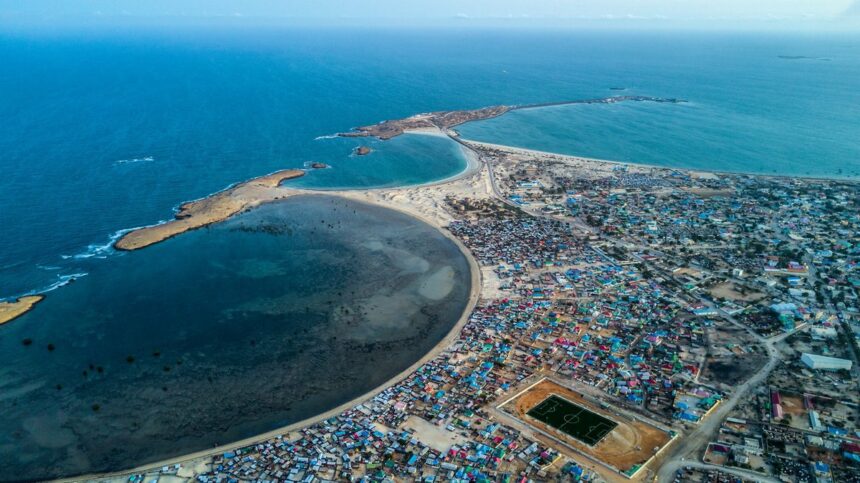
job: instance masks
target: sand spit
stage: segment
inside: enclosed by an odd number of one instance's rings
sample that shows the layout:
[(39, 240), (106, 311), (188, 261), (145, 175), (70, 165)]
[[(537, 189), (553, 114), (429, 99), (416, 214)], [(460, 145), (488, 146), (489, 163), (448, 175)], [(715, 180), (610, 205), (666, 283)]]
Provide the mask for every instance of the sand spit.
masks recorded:
[(44, 299), (44, 295), (33, 295), (31, 296), (25, 296), (13, 301), (0, 302), (0, 325), (7, 323), (22, 315), (34, 307), (39, 302)]
[(182, 233), (222, 221), (244, 210), (288, 195), (288, 191), (278, 188), (283, 181), (303, 176), (305, 171), (292, 169), (279, 171), (271, 174), (246, 181), (202, 199), (182, 204), (175, 215), (175, 219), (168, 222), (134, 230), (126, 234), (116, 242), (115, 248), (119, 250), (136, 250), (165, 240)]
[(517, 105), (498, 105), (469, 110), (436, 111), (428, 113), (417, 114), (404, 119), (388, 120), (372, 125), (358, 127), (349, 132), (336, 134), (342, 137), (375, 137), (382, 140), (388, 140), (407, 132), (431, 128), (446, 130), (467, 122), (494, 118), (511, 111), (577, 104), (612, 104), (622, 102), (686, 103), (683, 99), (646, 96), (613, 96), (602, 98)]
[(501, 115), (512, 109), (508, 106), (501, 105), (472, 110), (450, 111), (441, 111), (414, 115), (404, 119), (384, 121), (374, 125), (358, 127), (353, 132), (339, 133), (338, 136), (347, 137), (376, 137), (383, 140), (387, 140), (398, 136), (408, 131), (431, 128), (446, 129), (470, 121), (487, 119)]

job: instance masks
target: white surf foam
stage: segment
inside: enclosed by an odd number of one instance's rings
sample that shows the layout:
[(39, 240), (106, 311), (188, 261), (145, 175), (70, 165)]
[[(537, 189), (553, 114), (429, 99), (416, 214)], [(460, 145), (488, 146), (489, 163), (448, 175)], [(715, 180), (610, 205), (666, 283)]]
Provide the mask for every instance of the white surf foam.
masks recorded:
[(115, 161), (114, 164), (128, 164), (146, 162), (150, 162), (155, 161), (154, 156), (144, 156), (146, 157), (136, 158), (123, 159)]
[(92, 258), (104, 258), (117, 252), (114, 247), (115, 242), (128, 232), (138, 229), (139, 227), (117, 230), (111, 235), (106, 243), (100, 244), (92, 244), (88, 245), (86, 250), (80, 253), (72, 255), (61, 255), (61, 259), (76, 259), (78, 260)]
[(55, 290), (72, 282), (80, 278), (87, 276), (89, 274), (86, 272), (79, 272), (70, 274), (58, 275), (58, 280), (47, 287), (45, 289), (34, 292), (35, 293), (46, 293)]

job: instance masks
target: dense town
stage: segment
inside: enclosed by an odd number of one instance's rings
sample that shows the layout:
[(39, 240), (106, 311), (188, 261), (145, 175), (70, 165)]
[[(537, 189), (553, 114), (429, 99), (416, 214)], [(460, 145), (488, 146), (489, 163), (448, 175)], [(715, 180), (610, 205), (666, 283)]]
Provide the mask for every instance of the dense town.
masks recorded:
[[(444, 208), (453, 220), (446, 228), (473, 253), (494, 293), (481, 298), (454, 344), (410, 375), (361, 404), (309, 427), (203, 458), (131, 476), (128, 481), (469, 481), (557, 481), (860, 482), (860, 389), (858, 371), (860, 261), (860, 186), (849, 182), (698, 172), (609, 163), (463, 141), (482, 161), (496, 196), (483, 199), (448, 196)], [(534, 406), (551, 394), (563, 397), (587, 414), (612, 422), (596, 443), (535, 416)]]

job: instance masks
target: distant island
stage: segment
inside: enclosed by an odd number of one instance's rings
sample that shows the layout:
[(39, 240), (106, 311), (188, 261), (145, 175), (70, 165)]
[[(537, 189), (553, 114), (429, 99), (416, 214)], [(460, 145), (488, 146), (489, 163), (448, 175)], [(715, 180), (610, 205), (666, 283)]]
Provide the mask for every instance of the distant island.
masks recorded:
[(469, 110), (439, 111), (414, 115), (403, 119), (385, 121), (372, 125), (358, 127), (349, 132), (336, 134), (341, 137), (376, 137), (384, 141), (398, 136), (406, 132), (433, 129), (445, 130), (467, 122), (490, 119), (517, 110), (577, 104), (609, 104), (623, 102), (640, 102), (681, 103), (686, 101), (681, 99), (644, 96), (613, 96), (604, 98), (519, 105), (498, 105)]
[(14, 301), (10, 301), (0, 302), (0, 325), (7, 323), (29, 311), (31, 308), (44, 299), (44, 295), (33, 295), (31, 296), (23, 296)]
[(779, 55), (778, 58), (786, 60), (812, 60), (829, 61), (832, 59), (825, 57), (812, 57), (800, 55)]
[(370, 154), (372, 151), (370, 147), (366, 146), (358, 146), (354, 151), (355, 155), (362, 156)]
[(175, 215), (175, 219), (168, 222), (138, 229), (128, 232), (115, 243), (115, 248), (119, 250), (136, 250), (165, 240), (174, 236), (224, 220), (235, 214), (264, 202), (282, 197), (284, 192), (276, 189), (283, 181), (303, 176), (305, 171), (290, 168), (240, 183), (232, 187), (202, 199), (185, 203), (181, 206)]

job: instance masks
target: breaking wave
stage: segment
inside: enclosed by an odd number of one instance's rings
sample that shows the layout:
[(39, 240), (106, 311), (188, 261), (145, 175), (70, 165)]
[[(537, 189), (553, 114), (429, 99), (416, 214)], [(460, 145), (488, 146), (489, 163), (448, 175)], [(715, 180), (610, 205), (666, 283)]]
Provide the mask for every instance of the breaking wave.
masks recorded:
[(128, 232), (138, 229), (139, 227), (129, 228), (116, 231), (111, 235), (106, 243), (100, 244), (92, 244), (88, 245), (86, 250), (80, 253), (72, 255), (61, 255), (61, 258), (65, 260), (70, 259), (77, 259), (77, 260), (93, 258), (104, 258), (116, 252), (114, 245), (116, 241)]
[(144, 156), (146, 157), (136, 158), (123, 159), (115, 161), (114, 164), (128, 164), (146, 162), (150, 162), (155, 161), (154, 156)]
[(72, 282), (80, 278), (87, 276), (89, 274), (86, 272), (79, 272), (70, 274), (58, 275), (58, 280), (45, 288), (33, 293), (46, 293), (55, 290)]

